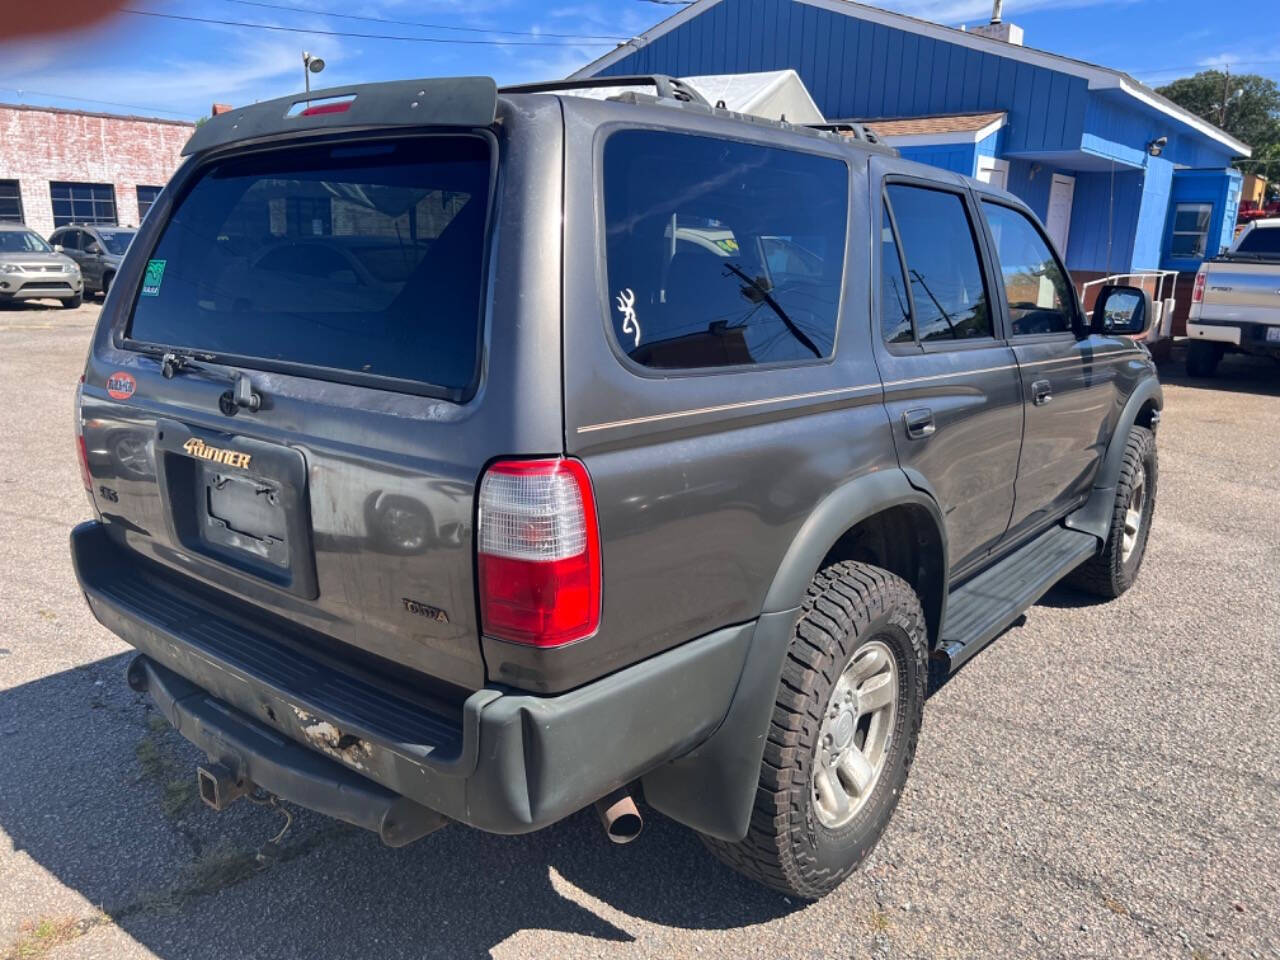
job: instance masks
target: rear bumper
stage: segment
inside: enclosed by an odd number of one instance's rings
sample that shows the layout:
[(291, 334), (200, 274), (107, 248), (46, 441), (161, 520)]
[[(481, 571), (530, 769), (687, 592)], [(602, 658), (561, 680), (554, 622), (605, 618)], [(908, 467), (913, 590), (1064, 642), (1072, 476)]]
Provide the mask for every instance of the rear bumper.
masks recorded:
[(1188, 321), (1187, 326), (1187, 334), (1190, 339), (1197, 340), (1207, 340), (1235, 345), (1239, 345), (1241, 338), (1241, 331), (1240, 326), (1223, 323), (1203, 323)]
[(1280, 356), (1280, 341), (1267, 339), (1271, 332), (1280, 328), (1280, 311), (1275, 316), (1275, 323), (1263, 323), (1250, 321), (1198, 320), (1187, 322), (1188, 337), (1193, 340), (1204, 340), (1233, 346), (1244, 352), (1272, 356)]
[[(425, 832), (431, 811), (493, 833), (521, 833), (545, 827), (700, 744), (720, 725), (733, 699), (751, 637), (751, 623), (721, 630), (562, 695), (536, 696), (488, 686), (454, 707), (417, 696), (410, 685), (395, 686), (325, 653), (323, 641), (228, 597), (215, 594), (117, 544), (102, 523), (90, 522), (73, 529), (70, 542), (77, 576), (96, 619), (146, 655), (132, 669), (132, 681), (144, 684), (179, 731), (223, 765), (285, 798), (396, 838)], [(388, 815), (402, 833), (381, 828)]]

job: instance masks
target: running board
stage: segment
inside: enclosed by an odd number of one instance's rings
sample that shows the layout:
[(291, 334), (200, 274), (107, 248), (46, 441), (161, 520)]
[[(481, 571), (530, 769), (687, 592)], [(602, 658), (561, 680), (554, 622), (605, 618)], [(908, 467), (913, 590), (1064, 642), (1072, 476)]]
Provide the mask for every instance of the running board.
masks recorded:
[(1065, 575), (1098, 551), (1099, 541), (1093, 535), (1055, 526), (950, 593), (938, 652), (946, 662), (946, 673), (953, 673), (965, 662), (994, 639)]

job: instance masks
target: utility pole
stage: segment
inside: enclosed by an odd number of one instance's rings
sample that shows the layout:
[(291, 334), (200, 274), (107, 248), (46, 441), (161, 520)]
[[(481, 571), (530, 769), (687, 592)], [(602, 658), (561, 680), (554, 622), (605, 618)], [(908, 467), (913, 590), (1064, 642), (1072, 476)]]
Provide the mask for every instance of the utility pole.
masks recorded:
[(1229, 93), (1230, 77), (1229, 64), (1224, 64), (1224, 83), (1218, 128), (1225, 129)]

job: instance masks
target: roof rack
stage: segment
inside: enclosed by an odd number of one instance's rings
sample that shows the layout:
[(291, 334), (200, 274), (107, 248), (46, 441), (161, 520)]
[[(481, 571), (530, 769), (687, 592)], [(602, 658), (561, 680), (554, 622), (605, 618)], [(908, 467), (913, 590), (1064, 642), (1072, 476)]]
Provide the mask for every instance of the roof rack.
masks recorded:
[(810, 124), (804, 125), (811, 129), (833, 133), (872, 144), (881, 144), (880, 140), (869, 128), (862, 124), (849, 122), (834, 122), (832, 123)]
[(654, 86), (659, 98), (711, 106), (700, 93), (680, 79), (660, 74), (645, 75), (627, 75), (585, 78), (577, 80), (566, 80), (513, 85), (500, 88), (500, 93), (539, 93), (608, 87)]

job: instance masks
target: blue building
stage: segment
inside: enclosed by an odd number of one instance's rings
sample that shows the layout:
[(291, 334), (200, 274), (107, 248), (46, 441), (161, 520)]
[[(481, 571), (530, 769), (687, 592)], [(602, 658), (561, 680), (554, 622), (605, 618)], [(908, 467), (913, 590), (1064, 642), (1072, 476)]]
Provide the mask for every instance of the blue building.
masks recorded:
[(828, 119), (863, 121), (907, 156), (1004, 186), (1027, 202), (1043, 220), (1077, 279), (1159, 268), (1191, 272), (1231, 240), (1239, 201), (1241, 178), (1229, 161), (1249, 154), (1251, 148), (1121, 72), (1020, 45), (1021, 30), (1009, 24), (990, 24), (968, 32), (844, 0), (699, 0), (579, 71), (574, 77), (656, 73), (685, 76), (795, 69)]

